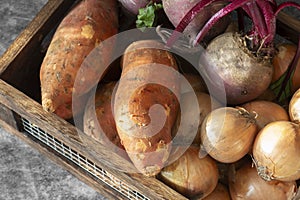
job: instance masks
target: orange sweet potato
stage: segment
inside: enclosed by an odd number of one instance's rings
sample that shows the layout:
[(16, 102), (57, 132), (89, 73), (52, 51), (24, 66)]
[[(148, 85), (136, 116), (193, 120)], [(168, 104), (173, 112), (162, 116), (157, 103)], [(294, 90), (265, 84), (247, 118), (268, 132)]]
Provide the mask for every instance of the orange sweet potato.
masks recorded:
[(106, 84), (100, 84), (97, 89), (95, 96), (90, 97), (86, 106), (83, 119), (83, 125), (84, 133), (88, 135), (97, 141), (102, 145), (105, 146), (120, 155), (127, 158), (125, 150), (120, 141), (120, 139), (116, 129), (116, 126), (112, 112), (112, 100), (111, 102), (113, 91), (116, 85), (116, 82), (111, 82)]
[[(81, 78), (82, 83), (74, 90), (74, 84), (76, 76), (84, 60), (91, 51), (100, 43), (109, 37), (115, 35), (118, 30), (118, 23), (117, 4), (116, 0), (82, 0), (67, 14), (58, 27), (55, 33), (47, 51), (40, 70), (40, 75), (42, 99), (42, 105), (45, 110), (55, 113), (65, 119), (72, 118), (77, 113), (72, 113), (72, 92), (77, 92), (77, 95), (80, 96), (87, 92), (93, 86), (98, 83), (97, 71), (102, 67), (98, 65), (89, 67), (85, 72), (85, 76)], [(107, 48), (107, 51), (101, 54), (98, 59), (106, 59), (111, 50)], [(83, 110), (85, 106), (77, 106)]]
[[(159, 173), (164, 166), (170, 154), (172, 139), (171, 130), (176, 118), (179, 107), (179, 95), (180, 81), (177, 72), (177, 65), (174, 57), (167, 51), (163, 49), (163, 44), (153, 40), (143, 40), (132, 43), (126, 50), (122, 60), (122, 72), (120, 81), (114, 99), (114, 114), (118, 133), (129, 157), (139, 172), (147, 176), (153, 176)], [(153, 108), (160, 104), (160, 111)]]

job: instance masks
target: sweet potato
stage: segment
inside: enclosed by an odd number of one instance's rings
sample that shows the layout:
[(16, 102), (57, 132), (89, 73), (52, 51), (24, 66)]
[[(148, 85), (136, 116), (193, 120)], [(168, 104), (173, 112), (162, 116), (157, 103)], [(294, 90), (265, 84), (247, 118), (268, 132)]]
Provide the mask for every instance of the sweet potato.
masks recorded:
[[(115, 35), (118, 30), (118, 23), (117, 4), (116, 0), (82, 0), (67, 14), (58, 27), (49, 46), (40, 69), (40, 75), (42, 99), (43, 108), (49, 112), (53, 112), (65, 119), (72, 118), (77, 113), (72, 113), (72, 93), (75, 92), (80, 96), (85, 93), (93, 86), (99, 82), (97, 73), (102, 66), (98, 65), (88, 67), (88, 70), (85, 70), (85, 76), (80, 78), (81, 84), (75, 90), (74, 83), (76, 79), (76, 75), (87, 55), (100, 43), (109, 37)], [(98, 56), (98, 60), (105, 59), (110, 55), (111, 49), (109, 49)], [(81, 105), (81, 109), (85, 108)]]
[(114, 114), (118, 133), (121, 139), (121, 142), (125, 148), (131, 160), (139, 172), (147, 176), (153, 176), (159, 173), (163, 167), (169, 156), (171, 148), (171, 130), (176, 118), (179, 107), (179, 93), (180, 84), (176, 61), (172, 54), (163, 49), (164, 45), (154, 40), (142, 40), (133, 43), (126, 48), (122, 61), (122, 72), (120, 81), (114, 99)]
[(111, 82), (106, 84), (100, 84), (97, 89), (95, 96), (90, 97), (86, 106), (83, 119), (83, 125), (84, 133), (96, 140), (96, 141), (110, 149), (112, 151), (124, 157), (126, 154), (125, 150), (121, 143), (117, 132), (116, 127), (115, 121), (112, 112), (112, 100), (111, 102), (113, 91), (116, 85), (116, 82)]

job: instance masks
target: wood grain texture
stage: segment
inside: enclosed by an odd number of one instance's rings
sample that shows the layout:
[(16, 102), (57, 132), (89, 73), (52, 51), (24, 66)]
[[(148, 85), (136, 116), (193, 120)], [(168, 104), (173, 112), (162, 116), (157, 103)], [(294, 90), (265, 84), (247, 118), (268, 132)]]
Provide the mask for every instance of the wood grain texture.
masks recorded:
[(106, 198), (109, 199), (113, 200), (118, 199), (122, 199), (125, 197), (120, 196), (117, 192), (113, 190), (108, 186), (98, 181), (82, 169), (77, 166), (73, 163), (67, 161), (67, 160), (56, 153), (48, 147), (38, 142), (27, 136), (10, 125), (4, 121), (0, 118), (0, 126), (8, 132), (14, 135), (15, 135), (32, 147), (37, 150), (49, 159), (55, 163), (71, 173), (80, 180), (86, 183), (87, 184)]
[(289, 40), (290, 40), (296, 44), (298, 43), (300, 32), (300, 21), (295, 18), (292, 16), (284, 12), (280, 12), (278, 15), (277, 26), (277, 33), (282, 36)]
[[(122, 162), (122, 157), (101, 146), (97, 146), (98, 150), (96, 155), (82, 143), (77, 131), (79, 131), (73, 125), (58, 117), (55, 114), (44, 111), (39, 103), (35, 102), (23, 93), (19, 91), (2, 80), (0, 80), (0, 101), (7, 107), (15, 112), (22, 117), (30, 120), (34, 124), (52, 136), (61, 141), (68, 146), (78, 152), (79, 152), (88, 159), (93, 161), (96, 165), (105, 170), (123, 182), (132, 187), (132, 189), (140, 192), (151, 199), (187, 199), (155, 178), (148, 178), (140, 174), (128, 174), (109, 168), (110, 162), (113, 159), (115, 163), (124, 164), (124, 168), (129, 167), (126, 163)], [(98, 145), (91, 143), (88, 145)], [(100, 156), (104, 159), (99, 160)]]

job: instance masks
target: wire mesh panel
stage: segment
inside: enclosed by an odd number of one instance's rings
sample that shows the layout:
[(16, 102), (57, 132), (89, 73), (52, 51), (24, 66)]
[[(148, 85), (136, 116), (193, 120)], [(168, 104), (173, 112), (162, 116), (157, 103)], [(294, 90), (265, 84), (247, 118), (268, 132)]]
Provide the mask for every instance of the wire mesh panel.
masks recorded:
[(21, 118), (23, 128), (25, 132), (31, 135), (38, 140), (54, 150), (67, 159), (78, 166), (86, 171), (110, 187), (115, 190), (129, 199), (144, 200), (151, 200), (146, 197), (138, 191), (134, 190), (128, 185), (108, 172), (103, 169), (99, 167), (94, 163), (79, 153), (52, 136), (39, 128), (35, 125), (29, 122), (27, 119)]

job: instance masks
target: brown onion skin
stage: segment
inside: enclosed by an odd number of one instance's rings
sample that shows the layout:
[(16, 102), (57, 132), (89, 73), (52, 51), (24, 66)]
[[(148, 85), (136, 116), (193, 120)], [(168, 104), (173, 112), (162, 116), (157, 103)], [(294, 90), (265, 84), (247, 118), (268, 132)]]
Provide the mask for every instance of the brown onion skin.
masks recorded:
[[(273, 58), (272, 63), (274, 67), (274, 71), (272, 79), (272, 83), (279, 79), (282, 75), (284, 73), (285, 73), (288, 67), (292, 61), (296, 53), (297, 47), (295, 44), (282, 43), (277, 46), (277, 52)], [(292, 79), (292, 92), (294, 92), (298, 89), (300, 88), (300, 60), (299, 60), (296, 67), (293, 78)]]
[(189, 198), (197, 196), (202, 198), (210, 194), (215, 188), (218, 182), (218, 169), (215, 161), (210, 157), (206, 156), (200, 159), (198, 155), (199, 151), (198, 147), (191, 146), (187, 150), (181, 157), (171, 164), (162, 169), (162, 170), (158, 176), (159, 179), (172, 188), (182, 194)]
[[(227, 188), (223, 184), (219, 183), (218, 184), (212, 193), (207, 196), (208, 197), (203, 198), (203, 200), (231, 200), (229, 192)], [(199, 200), (201, 199), (196, 199)]]
[(257, 114), (256, 121), (258, 128), (258, 130), (260, 130), (266, 125), (271, 122), (278, 121), (289, 121), (289, 115), (287, 111), (281, 106), (280, 105), (273, 102), (260, 100), (255, 100), (242, 105), (241, 106), (250, 112), (254, 112)]
[(297, 123), (300, 123), (300, 89), (298, 89), (293, 95), (290, 101), (289, 106), (289, 115), (291, 119), (291, 121), (293, 121)]
[(242, 108), (224, 107), (213, 110), (207, 117), (206, 117), (202, 124), (201, 129), (201, 144), (209, 155), (219, 162), (227, 163), (231, 163), (237, 161), (247, 154), (252, 146), (255, 137), (257, 133), (257, 126), (255, 122), (255, 117)]
[(253, 156), (259, 175), (266, 180), (294, 181), (300, 178), (300, 125), (289, 121), (275, 121), (277, 122), (272, 122), (263, 128), (258, 134), (255, 140), (253, 147)]
[(256, 168), (249, 163), (247, 164), (236, 170), (233, 168), (229, 174), (229, 189), (232, 200), (240, 200), (244, 199), (251, 200), (262, 200), (266, 199), (275, 200), (291, 200), (295, 195), (297, 188), (296, 181), (285, 182), (273, 180), (271, 181), (266, 181), (261, 178), (257, 173)]

